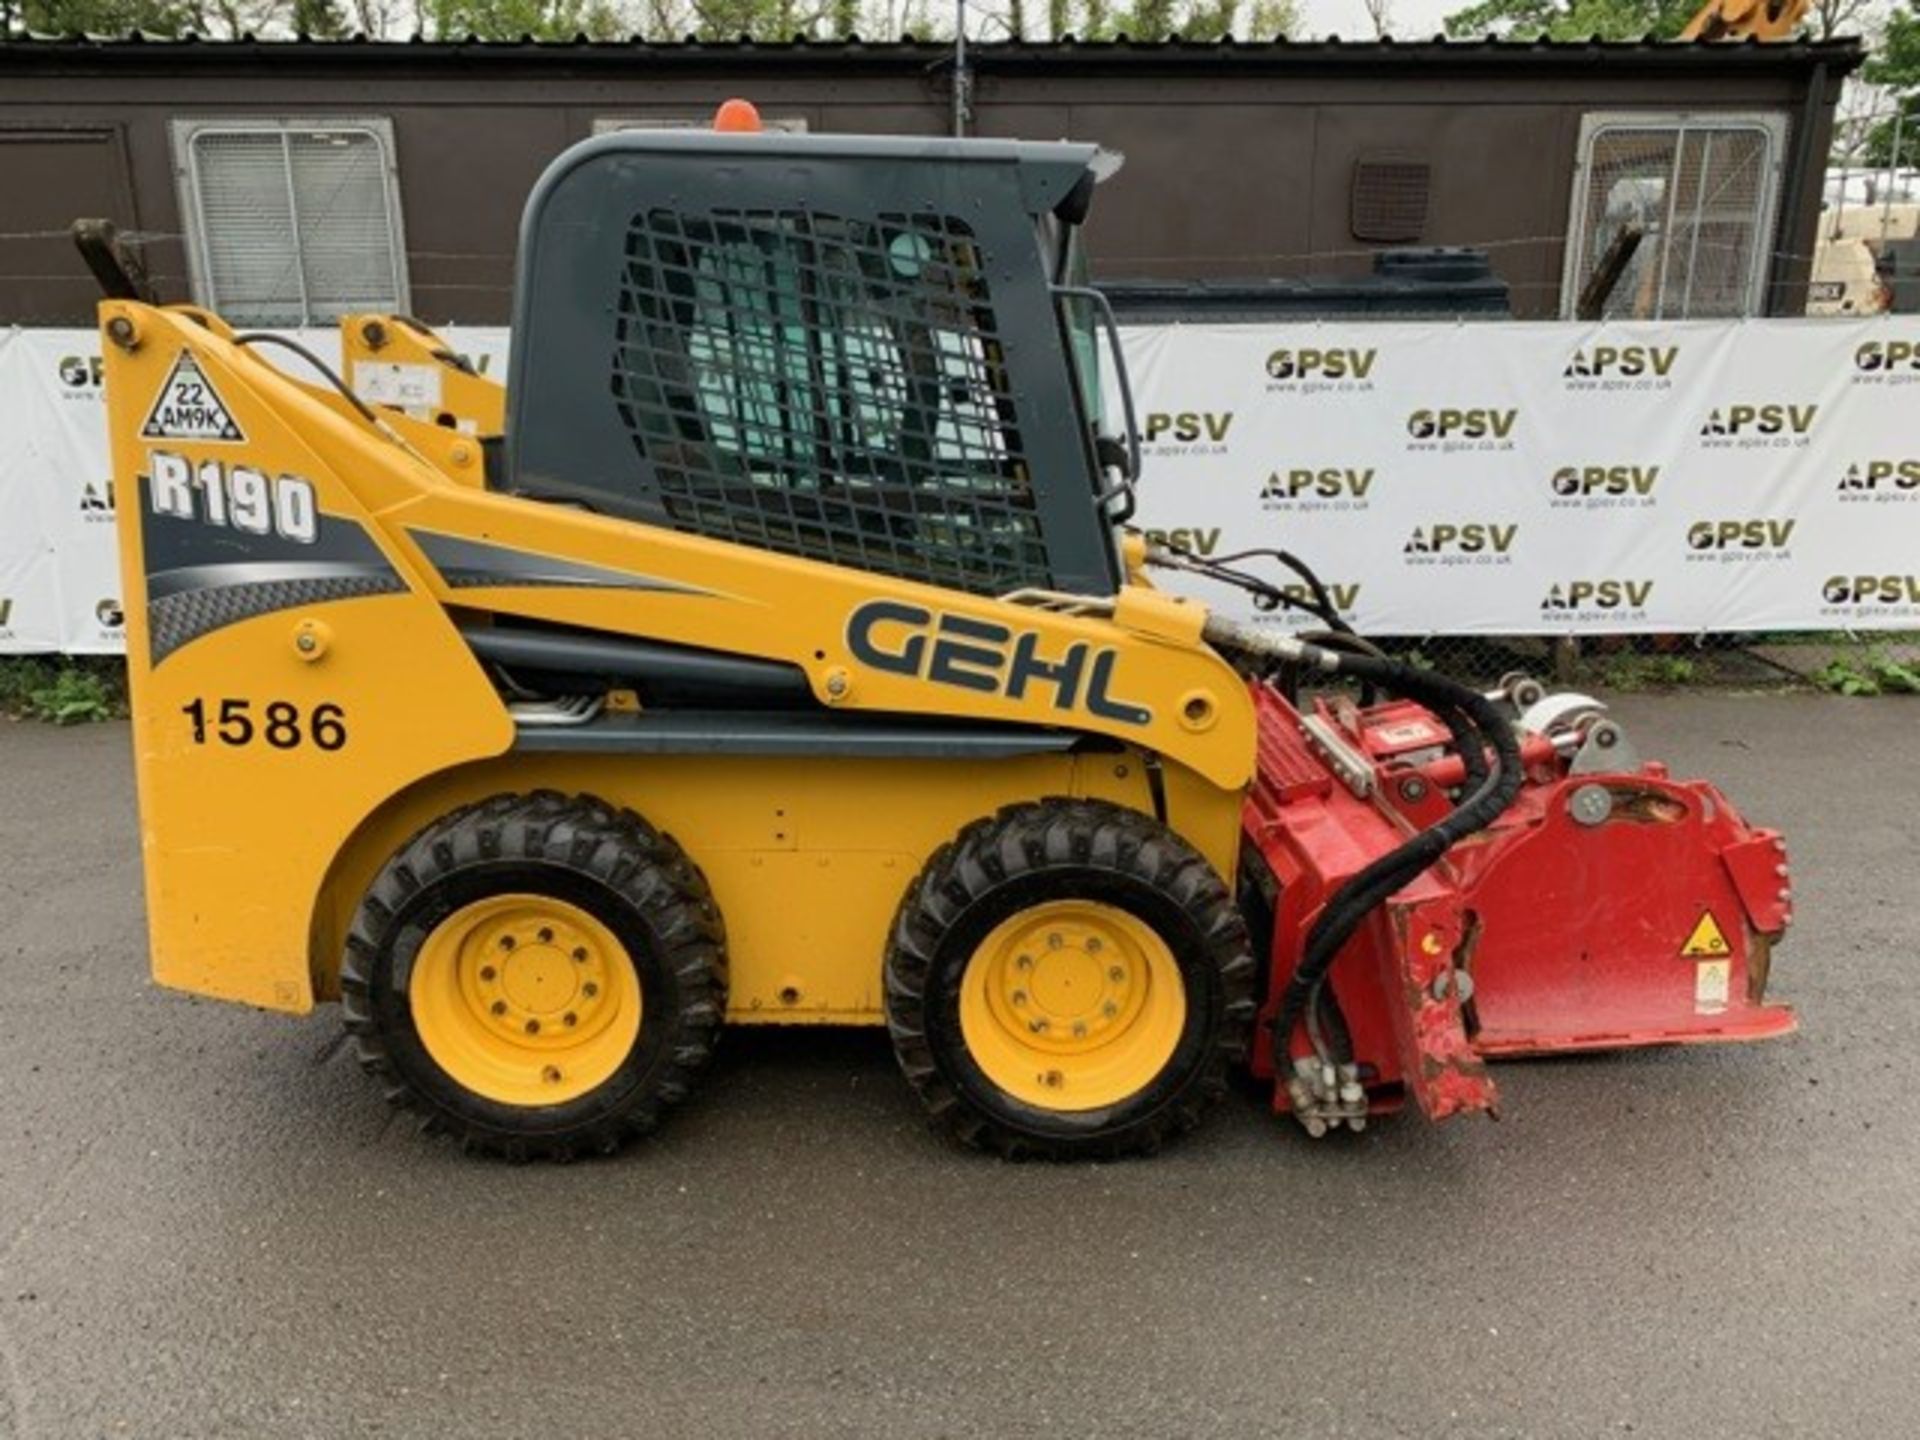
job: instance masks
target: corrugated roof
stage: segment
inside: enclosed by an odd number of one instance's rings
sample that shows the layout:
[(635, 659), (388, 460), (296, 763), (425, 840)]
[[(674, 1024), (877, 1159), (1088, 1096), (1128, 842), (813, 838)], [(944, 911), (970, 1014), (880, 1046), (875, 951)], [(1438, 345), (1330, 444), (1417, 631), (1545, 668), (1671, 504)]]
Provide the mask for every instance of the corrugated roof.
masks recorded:
[[(970, 42), (968, 63), (984, 70), (1218, 67), (1277, 71), (1307, 68), (1377, 68), (1435, 64), (1460, 69), (1500, 66), (1646, 68), (1810, 68), (1819, 63), (1844, 74), (1865, 58), (1859, 41), (1732, 42), (1499, 40), (1357, 40), (1189, 41), (1079, 40), (1069, 36), (1057, 42), (1017, 41)], [(360, 35), (346, 40), (154, 38), (135, 34), (123, 38), (69, 37), (13, 38), (0, 42), (0, 59), (35, 63), (131, 64), (298, 60), (322, 65), (639, 64), (681, 67), (803, 65), (808, 68), (905, 68), (949, 63), (953, 48), (947, 43), (796, 38), (788, 42), (632, 39), (600, 42), (583, 36), (567, 41), (436, 40), (376, 41)]]

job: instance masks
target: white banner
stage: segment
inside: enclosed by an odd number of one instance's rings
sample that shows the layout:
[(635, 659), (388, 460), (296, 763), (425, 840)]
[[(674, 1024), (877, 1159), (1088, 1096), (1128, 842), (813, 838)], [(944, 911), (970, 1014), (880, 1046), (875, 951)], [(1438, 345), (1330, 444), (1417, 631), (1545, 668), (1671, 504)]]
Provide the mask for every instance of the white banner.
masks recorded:
[[(1146, 454), (1137, 523), (1203, 555), (1281, 547), (1315, 567), (1359, 630), (1381, 634), (1682, 632), (1868, 628), (1920, 625), (1920, 318), (1832, 322), (1799, 320), (1628, 324), (1346, 324), (1170, 327), (1131, 335), (1132, 371)], [(1203, 581), (1193, 591), (1221, 608), (1247, 613), (1243, 596)], [(1254, 562), (1267, 578), (1288, 578), (1274, 565)], [(1284, 611), (1277, 623), (1319, 623)]]
[[(1168, 326), (1124, 333), (1147, 457), (1135, 523), (1205, 556), (1280, 547), (1314, 565), (1357, 627), (1378, 634), (1697, 632), (1920, 627), (1920, 318), (1633, 324), (1499, 323)], [(91, 330), (0, 332), (0, 651), (115, 651), (123, 643), (96, 334)], [(505, 375), (506, 331), (453, 328), (447, 339), (492, 374)], [(1240, 591), (1185, 578), (1177, 585), (1234, 614), (1253, 614)], [(332, 363), (338, 335), (327, 329), (298, 337)], [(1256, 572), (1286, 581), (1276, 566), (1254, 559)], [(1274, 623), (1315, 623), (1283, 610)]]

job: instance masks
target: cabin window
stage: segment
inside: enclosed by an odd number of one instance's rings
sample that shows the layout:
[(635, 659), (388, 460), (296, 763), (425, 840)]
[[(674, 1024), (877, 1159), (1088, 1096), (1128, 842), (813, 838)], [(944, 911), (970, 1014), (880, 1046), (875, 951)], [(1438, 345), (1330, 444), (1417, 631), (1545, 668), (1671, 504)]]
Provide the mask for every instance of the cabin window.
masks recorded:
[(299, 326), (328, 323), (351, 312), (405, 313), (411, 308), (391, 124), (386, 119), (220, 119), (175, 121), (171, 130), (195, 301), (237, 324)]
[(1783, 115), (1660, 115), (1627, 113), (1584, 116), (1574, 184), (1562, 302), (1563, 316), (1574, 317), (1583, 293), (1623, 239), (1637, 231), (1639, 243), (1613, 283), (1601, 311), (1606, 318), (1645, 319), (1735, 317), (1763, 312), (1783, 167)]

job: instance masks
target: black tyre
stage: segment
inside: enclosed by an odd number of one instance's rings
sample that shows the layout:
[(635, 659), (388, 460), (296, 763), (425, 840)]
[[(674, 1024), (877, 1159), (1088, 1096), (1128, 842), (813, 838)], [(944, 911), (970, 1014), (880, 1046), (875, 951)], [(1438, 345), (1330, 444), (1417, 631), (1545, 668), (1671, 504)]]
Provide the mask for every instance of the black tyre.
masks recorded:
[(887, 1018), (898, 1062), (935, 1120), (966, 1143), (1016, 1157), (1087, 1158), (1154, 1151), (1170, 1135), (1192, 1128), (1225, 1088), (1228, 1067), (1243, 1058), (1254, 1013), (1255, 968), (1246, 925), (1217, 873), (1188, 843), (1151, 817), (1104, 802), (1051, 799), (1012, 807), (970, 826), (932, 858), (904, 899), (895, 923), (885, 973)]
[(540, 792), (501, 795), (450, 814), (419, 832), (382, 867), (361, 903), (348, 939), (341, 977), (344, 1018), (364, 1068), (384, 1082), (387, 1097), (474, 1149), (515, 1159), (568, 1159), (583, 1153), (610, 1153), (684, 1097), (715, 1044), (727, 1000), (724, 931), (706, 881), (678, 845), (634, 815), (590, 797)]

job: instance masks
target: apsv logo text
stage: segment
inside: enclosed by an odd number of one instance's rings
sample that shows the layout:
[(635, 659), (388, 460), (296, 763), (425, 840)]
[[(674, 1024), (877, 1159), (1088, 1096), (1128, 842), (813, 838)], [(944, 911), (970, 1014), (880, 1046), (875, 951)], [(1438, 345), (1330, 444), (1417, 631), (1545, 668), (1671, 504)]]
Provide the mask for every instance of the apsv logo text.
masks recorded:
[(1259, 493), (1262, 500), (1296, 499), (1309, 494), (1317, 498), (1365, 497), (1375, 477), (1375, 469), (1330, 468), (1320, 469), (1295, 468), (1285, 471), (1272, 471)]
[(1920, 459), (1902, 460), (1876, 460), (1851, 465), (1837, 487), (1843, 491), (1865, 490), (1870, 491), (1879, 490), (1884, 483), (1891, 489), (1908, 490), (1920, 488)]
[(1219, 527), (1176, 527), (1164, 529), (1146, 529), (1145, 534), (1149, 542), (1174, 548), (1198, 556), (1209, 556), (1217, 550), (1223, 532)]
[(1403, 548), (1403, 554), (1483, 553), (1504, 554), (1510, 551), (1517, 534), (1518, 524), (1470, 522), (1458, 524), (1442, 522), (1426, 526), (1416, 526)]
[(1584, 579), (1553, 583), (1539, 607), (1544, 611), (1604, 609), (1642, 609), (1649, 601), (1654, 584), (1653, 580)]
[(1234, 418), (1232, 412), (1178, 412), (1174, 413), (1150, 413), (1146, 418), (1144, 438), (1150, 443), (1163, 438), (1189, 443), (1204, 440), (1223, 443)]
[(1563, 372), (1566, 378), (1601, 378), (1616, 375), (1626, 379), (1650, 374), (1655, 377), (1667, 377), (1672, 370), (1678, 355), (1678, 346), (1665, 347), (1629, 345), (1620, 347), (1596, 346), (1591, 351), (1577, 350)]
[(1804, 435), (1811, 430), (1819, 409), (1818, 404), (1796, 405), (1771, 404), (1761, 405), (1738, 404), (1712, 410), (1700, 433), (1709, 436), (1736, 436), (1744, 434), (1775, 435), (1786, 433)]

